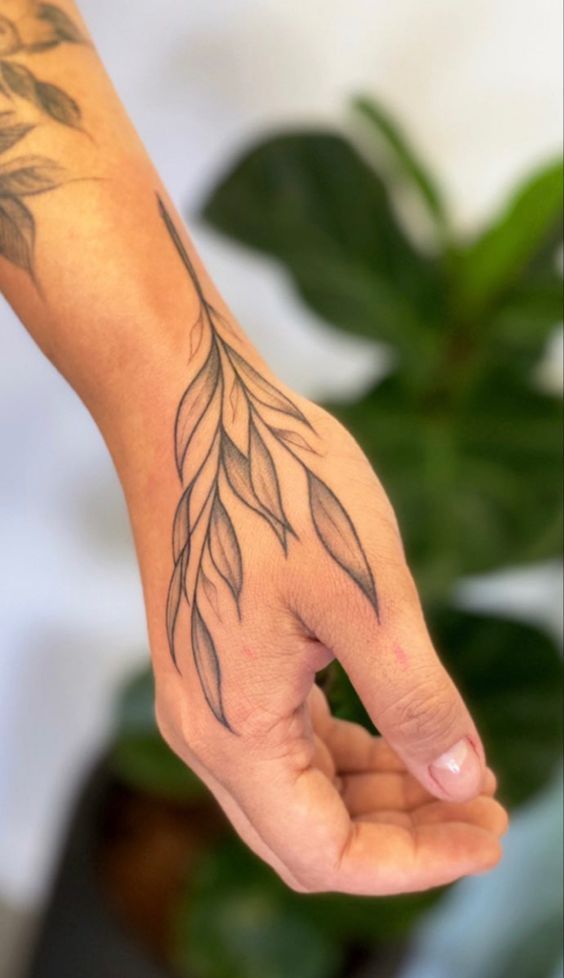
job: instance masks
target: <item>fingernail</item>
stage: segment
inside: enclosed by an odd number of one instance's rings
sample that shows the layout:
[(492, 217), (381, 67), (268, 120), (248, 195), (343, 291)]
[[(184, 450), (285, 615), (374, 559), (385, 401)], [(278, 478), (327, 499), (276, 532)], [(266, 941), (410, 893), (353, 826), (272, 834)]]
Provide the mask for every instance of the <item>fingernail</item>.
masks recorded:
[(449, 750), (444, 753), (430, 765), (429, 772), (432, 778), (444, 792), (455, 798), (470, 797), (479, 790), (482, 778), (482, 771), (479, 758), (466, 737), (459, 741)]

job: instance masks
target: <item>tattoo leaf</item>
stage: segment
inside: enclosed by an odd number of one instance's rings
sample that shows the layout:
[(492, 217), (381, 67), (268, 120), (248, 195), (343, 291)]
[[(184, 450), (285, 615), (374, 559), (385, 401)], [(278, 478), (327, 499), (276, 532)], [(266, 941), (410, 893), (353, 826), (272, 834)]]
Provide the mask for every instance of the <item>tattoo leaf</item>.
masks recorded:
[(26, 136), (34, 127), (32, 124), (16, 124), (0, 130), (0, 154), (5, 152)]
[(78, 127), (81, 122), (81, 111), (77, 102), (61, 89), (51, 83), (36, 82), (36, 102), (49, 116), (60, 123), (70, 127)]
[(40, 4), (38, 9), (37, 16), (51, 25), (58, 40), (67, 42), (80, 44), (86, 41), (85, 37), (67, 14), (63, 10), (56, 6), (51, 4)]
[(189, 359), (191, 360), (197, 356), (201, 345), (204, 333), (204, 324), (201, 312), (197, 320), (193, 326), (190, 335), (190, 342)]
[(287, 526), (287, 519), (283, 509), (277, 472), (271, 455), (255, 424), (251, 421), (250, 430), (250, 449), (249, 453), (251, 480), (254, 493), (264, 509), (268, 511), (274, 519), (284, 526)]
[[(193, 286), (199, 303), (199, 312), (190, 335), (190, 359), (200, 350), (205, 332), (210, 345), (205, 361), (181, 398), (175, 421), (175, 457), (183, 492), (175, 514), (173, 529), (173, 571), (167, 599), (167, 631), (173, 659), (176, 665), (175, 629), (181, 603), (189, 604), (192, 652), (204, 696), (215, 717), (231, 732), (223, 707), (220, 659), (213, 638), (199, 608), (210, 609), (219, 620), (224, 581), (233, 596), (239, 616), (244, 570), (241, 550), (230, 510), (235, 498), (267, 522), (288, 555), (287, 534), (296, 535), (285, 513), (276, 461), (284, 446), (307, 475), (310, 512), (315, 529), (323, 547), (365, 594), (378, 615), (377, 595), (371, 571), (352, 521), (333, 492), (310, 471), (294, 449), (318, 454), (301, 432), (275, 425), (265, 408), (283, 415), (279, 425), (297, 420), (315, 434), (315, 429), (296, 405), (246, 361), (224, 338), (229, 324), (206, 297), (196, 271), (174, 221), (159, 197), (159, 212)], [(200, 526), (204, 540), (197, 544), (199, 556), (192, 562), (190, 540)], [(273, 456), (270, 446), (278, 445)]]
[(77, 102), (59, 87), (49, 83), (38, 81), (32, 72), (21, 64), (7, 61), (0, 61), (0, 69), (2, 78), (9, 90), (14, 94), (32, 103), (45, 112), (52, 118), (62, 124), (72, 127), (79, 127), (81, 120), (81, 112)]
[(223, 412), (223, 420), (224, 428), (231, 439), (246, 456), (249, 450), (249, 406), (245, 390), (236, 374), (231, 370), (231, 376), (226, 378)]
[(294, 403), (269, 382), (257, 371), (232, 347), (225, 343), (230, 358), (235, 368), (251, 385), (251, 392), (255, 399), (266, 406), (296, 418), (310, 428), (312, 427), (309, 421)]
[(203, 568), (201, 568), (199, 574), (199, 579), (201, 582), (203, 592), (206, 598), (213, 610), (217, 618), (221, 619), (218, 601), (218, 597), (216, 585), (213, 582), (206, 574)]
[(190, 537), (189, 510), (191, 487), (189, 487), (182, 495), (177, 507), (174, 520), (173, 533), (173, 553), (174, 561), (177, 561), (182, 551), (188, 546)]
[(353, 523), (336, 496), (329, 487), (307, 469), (308, 486), (311, 512), (316, 532), (324, 547), (333, 558), (356, 583), (368, 598), (378, 615), (378, 602), (373, 577)]
[(35, 77), (31, 71), (22, 65), (16, 63), (5, 61), (0, 61), (0, 68), (2, 77), (9, 90), (16, 95), (33, 103), (37, 103), (36, 88), (37, 83)]
[(0, 48), (2, 55), (12, 55), (18, 51), (21, 47), (21, 39), (16, 26), (12, 20), (5, 16), (0, 16)]
[(273, 530), (285, 550), (286, 546), (286, 532), (291, 528), (283, 525), (263, 506), (257, 497), (252, 485), (249, 460), (228, 437), (223, 437), (222, 456), (224, 470), (229, 484), (234, 493), (247, 507), (263, 517)]
[(294, 447), (316, 454), (317, 453), (301, 434), (298, 433), (291, 430), (274, 428), (273, 427), (272, 431), (276, 438), (284, 444)]
[(212, 637), (196, 605), (193, 610), (192, 619), (192, 646), (195, 664), (206, 700), (217, 720), (230, 730), (232, 730), (226, 718), (223, 706), (221, 690), (221, 672), (219, 660)]
[(232, 593), (238, 608), (243, 578), (241, 552), (231, 519), (217, 494), (213, 506), (210, 520), (209, 543), (211, 558), (216, 569), (229, 587)]
[(15, 197), (1, 197), (0, 202), (0, 255), (17, 266), (32, 274), (32, 261), (35, 232), (35, 224), (33, 216), (26, 206)]
[(195, 428), (209, 406), (217, 388), (219, 373), (219, 357), (216, 344), (212, 343), (209, 355), (198, 373), (186, 390), (183, 396), (178, 409), (175, 428), (175, 447), (177, 471), (181, 475), (188, 444)]
[(47, 158), (38, 156), (22, 156), (0, 166), (0, 196), (8, 195), (27, 196), (43, 193), (61, 186), (63, 171), (61, 167)]
[(175, 629), (181, 601), (183, 582), (183, 560), (179, 557), (175, 564), (172, 576), (169, 585), (167, 598), (166, 619), (167, 634), (169, 647), (174, 662), (178, 669), (175, 647)]

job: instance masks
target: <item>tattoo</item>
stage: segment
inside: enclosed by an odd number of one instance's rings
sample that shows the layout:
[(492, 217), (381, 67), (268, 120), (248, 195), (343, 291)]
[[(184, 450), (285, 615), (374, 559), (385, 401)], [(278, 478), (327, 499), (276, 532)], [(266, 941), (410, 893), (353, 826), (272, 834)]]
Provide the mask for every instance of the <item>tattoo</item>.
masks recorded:
[[(227, 320), (207, 298), (193, 264), (172, 219), (162, 200), (158, 198), (159, 212), (196, 292), (199, 310), (190, 332), (190, 359), (204, 361), (182, 396), (176, 415), (174, 442), (177, 470), (183, 489), (175, 514), (172, 533), (173, 569), (168, 591), (166, 617), (170, 653), (179, 672), (179, 647), (190, 636), (193, 656), (205, 699), (218, 721), (233, 732), (224, 710), (221, 665), (210, 622), (205, 620), (205, 607), (220, 621), (220, 609), (225, 598), (232, 602), (239, 618), (244, 580), (243, 556), (228, 501), (235, 496), (274, 533), (286, 557), (290, 539), (299, 539), (287, 513), (276, 460), (279, 451), (285, 451), (300, 465), (306, 477), (310, 517), (322, 547), (363, 592), (379, 617), (377, 594), (372, 573), (354, 525), (334, 492), (315, 474), (304, 459), (318, 454), (316, 431), (297, 405), (256, 370), (236, 349), (231, 340), (232, 328)], [(183, 610), (188, 624), (180, 629), (180, 618)]]
[(40, 80), (28, 67), (13, 59), (25, 54), (41, 52), (64, 44), (87, 44), (86, 39), (66, 13), (53, 4), (34, 3), (25, 5), (22, 15), (14, 20), (0, 13), (0, 97), (7, 107), (0, 114), (0, 256), (28, 273), (35, 283), (34, 263), (35, 219), (25, 199), (54, 190), (65, 182), (65, 169), (48, 157), (36, 155), (21, 155), (4, 161), (3, 156), (28, 136), (36, 127), (36, 122), (24, 119), (21, 110), (25, 102), (41, 116), (67, 127), (83, 131), (81, 111), (76, 101), (58, 86)]

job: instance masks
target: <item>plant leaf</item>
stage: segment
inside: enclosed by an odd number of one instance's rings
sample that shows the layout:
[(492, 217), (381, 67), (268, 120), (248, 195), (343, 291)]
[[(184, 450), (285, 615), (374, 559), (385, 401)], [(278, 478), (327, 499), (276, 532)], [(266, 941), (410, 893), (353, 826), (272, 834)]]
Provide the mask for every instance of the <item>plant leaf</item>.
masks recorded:
[(212, 343), (207, 359), (186, 390), (180, 402), (176, 418), (175, 429), (175, 449), (177, 469), (180, 476), (189, 441), (196, 426), (207, 410), (216, 391), (219, 379), (219, 357), (216, 344)]
[(57, 6), (50, 4), (40, 4), (37, 13), (38, 18), (43, 20), (50, 24), (54, 31), (58, 40), (76, 44), (85, 43), (86, 39), (82, 33), (67, 14)]
[(557, 161), (542, 168), (519, 189), (490, 227), (473, 242), (459, 253), (455, 268), (457, 279), (457, 301), (464, 310), (469, 309), (474, 313), (507, 289), (515, 285), (520, 274), (542, 248), (547, 239), (554, 240), (554, 230), (562, 227), (563, 176), (562, 161)]
[(36, 82), (36, 96), (37, 104), (52, 118), (60, 123), (70, 127), (79, 127), (82, 116), (78, 103), (59, 87), (46, 82)]
[(196, 603), (192, 613), (192, 645), (195, 664), (204, 694), (206, 700), (217, 720), (225, 726), (228, 730), (232, 729), (226, 718), (222, 701), (221, 678), (221, 669), (219, 660), (212, 637), (199, 611)]
[[(350, 142), (334, 131), (280, 133), (261, 142), (236, 162), (207, 199), (202, 216), (218, 230), (281, 261), (313, 308), (327, 320), (378, 339), (388, 339), (401, 348), (404, 358), (420, 364), (422, 352), (428, 351), (431, 335), (436, 343), (444, 322), (444, 292), (439, 262), (419, 253), (407, 238), (397, 220), (384, 182)], [(333, 297), (336, 291), (340, 317), (335, 320)], [(349, 295), (355, 307), (350, 311)]]
[(555, 271), (521, 276), (517, 285), (506, 294), (496, 310), (491, 313), (486, 329), (488, 358), (493, 362), (509, 362), (526, 377), (528, 383), (533, 369), (538, 365), (548, 338), (555, 328), (562, 320), (563, 298), (563, 277)]
[(33, 216), (24, 204), (15, 197), (2, 197), (0, 201), (0, 255), (15, 265), (23, 269), (31, 275), (33, 274), (32, 263), (35, 234), (35, 225)]
[(35, 128), (33, 124), (16, 124), (0, 129), (0, 154), (5, 152), (26, 136), (29, 132)]
[(379, 102), (373, 97), (361, 97), (353, 100), (353, 107), (364, 116), (374, 130), (392, 151), (395, 161), (418, 191), (437, 227), (442, 235), (445, 231), (447, 223), (446, 206), (439, 188), (436, 182), (413, 148), (409, 143), (405, 134)]
[[(562, 549), (561, 513), (562, 458), (557, 433), (561, 424), (561, 406), (558, 399), (537, 392), (528, 379), (525, 384), (514, 351), (499, 352), (495, 362), (474, 373), (471, 384), (461, 384), (455, 395), (432, 409), (397, 373), (386, 378), (353, 404), (329, 403), (324, 404), (352, 432), (377, 469), (394, 505), (403, 534), (408, 560), (426, 604), (448, 599), (454, 580), (466, 575), (482, 574), (500, 567), (557, 558)], [(530, 473), (543, 473), (535, 479)]]
[(308, 469), (307, 473), (309, 497), (312, 519), (319, 538), (330, 555), (357, 584), (368, 598), (378, 615), (378, 602), (373, 577), (357, 533), (351, 520), (339, 500), (329, 487)]
[(251, 482), (254, 493), (264, 509), (268, 511), (274, 519), (284, 526), (288, 522), (283, 509), (277, 472), (271, 455), (255, 424), (251, 421), (250, 428), (250, 449), (249, 453)]
[(242, 561), (240, 548), (232, 522), (228, 513), (218, 495), (216, 494), (211, 514), (209, 532), (209, 545), (211, 557), (215, 568), (229, 587), (238, 608), (243, 579)]
[(249, 461), (232, 441), (225, 435), (222, 441), (222, 463), (229, 485), (237, 497), (249, 508), (265, 519), (278, 538), (286, 552), (286, 534), (290, 527), (282, 524), (267, 510), (263, 506), (257, 497), (252, 485)]
[(0, 195), (29, 196), (46, 192), (60, 186), (64, 172), (62, 167), (45, 157), (37, 156), (22, 156), (0, 166)]

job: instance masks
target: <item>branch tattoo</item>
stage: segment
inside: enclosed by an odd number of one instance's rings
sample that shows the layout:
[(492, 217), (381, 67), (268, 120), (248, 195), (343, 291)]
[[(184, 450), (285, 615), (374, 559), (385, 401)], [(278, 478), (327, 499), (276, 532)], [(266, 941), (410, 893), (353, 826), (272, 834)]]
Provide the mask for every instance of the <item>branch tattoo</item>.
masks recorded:
[[(372, 572), (352, 521), (332, 489), (314, 473), (304, 459), (317, 454), (315, 429), (296, 404), (267, 380), (234, 347), (229, 323), (207, 298), (193, 264), (165, 204), (158, 198), (160, 214), (197, 295), (198, 311), (190, 333), (190, 360), (204, 361), (183, 394), (177, 411), (174, 434), (176, 465), (183, 490), (174, 517), (172, 543), (174, 565), (168, 591), (166, 614), (169, 649), (178, 671), (181, 646), (190, 647), (205, 698), (217, 720), (232, 731), (224, 709), (221, 663), (213, 636), (213, 624), (205, 618), (204, 607), (220, 620), (221, 601), (231, 600), (240, 620), (244, 575), (244, 558), (230, 510), (229, 499), (235, 497), (251, 511), (264, 528), (274, 533), (286, 557), (291, 540), (299, 540), (288, 516), (276, 462), (277, 448), (290, 454), (304, 472), (313, 527), (324, 549), (362, 591), (378, 615), (378, 601)], [(180, 611), (187, 611), (185, 629), (179, 629)]]
[(4, 156), (30, 134), (43, 119), (81, 131), (81, 111), (76, 101), (61, 88), (38, 78), (18, 57), (25, 55), (35, 55), (63, 44), (87, 44), (86, 40), (69, 16), (56, 5), (45, 3), (21, 3), (15, 5), (23, 11), (21, 17), (13, 19), (0, 13), (0, 99), (3, 104), (0, 113), (0, 256), (25, 271), (35, 280), (33, 260), (36, 228), (34, 214), (25, 200), (55, 189), (65, 182), (66, 175), (63, 167), (48, 157), (39, 155), (20, 155), (4, 160)]
[[(241, 620), (245, 562), (233, 518), (233, 501), (239, 500), (267, 532), (273, 532), (285, 556), (298, 536), (289, 518), (279, 471), (279, 453), (285, 452), (302, 468), (312, 524), (323, 548), (365, 595), (378, 617), (378, 602), (374, 580), (363, 548), (350, 517), (330, 487), (314, 473), (307, 461), (318, 454), (316, 430), (296, 404), (261, 374), (238, 352), (231, 325), (208, 298), (176, 227), (162, 200), (158, 198), (159, 213), (196, 294), (199, 311), (190, 331), (190, 360), (200, 365), (180, 400), (176, 416), (174, 438), (176, 465), (182, 489), (172, 525), (173, 567), (166, 604), (166, 625), (171, 656), (179, 672), (181, 651), (190, 647), (205, 699), (215, 717), (225, 728), (234, 732), (224, 710), (221, 665), (214, 637), (226, 599)], [(54, 4), (11, 0), (23, 16), (12, 19), (0, 13), (0, 98), (5, 104), (0, 110), (0, 256), (26, 272), (37, 285), (34, 267), (35, 219), (27, 199), (53, 190), (70, 180), (63, 166), (46, 156), (9, 154), (44, 120), (84, 133), (80, 106), (61, 88), (42, 80), (18, 58), (24, 55), (35, 55), (63, 44), (89, 43), (66, 13)]]

